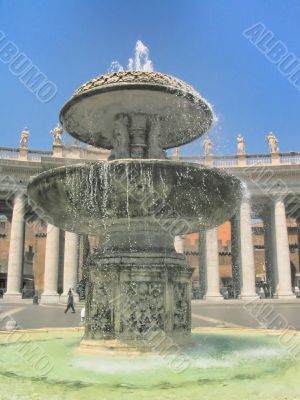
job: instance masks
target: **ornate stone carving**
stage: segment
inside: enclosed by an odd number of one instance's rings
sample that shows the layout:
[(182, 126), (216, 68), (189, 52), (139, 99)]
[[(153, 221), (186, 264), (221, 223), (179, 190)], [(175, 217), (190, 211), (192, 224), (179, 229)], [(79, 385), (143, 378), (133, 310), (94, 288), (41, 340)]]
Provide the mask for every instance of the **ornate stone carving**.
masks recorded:
[(99, 335), (104, 338), (106, 337), (110, 337), (114, 330), (113, 328), (112, 311), (112, 306), (111, 285), (107, 282), (101, 277), (95, 275), (89, 283), (88, 299), (89, 309), (88, 322), (90, 326), (90, 332), (96, 339)]
[(162, 147), (161, 132), (161, 119), (160, 117), (155, 115), (151, 117), (150, 122), (150, 129), (148, 135), (148, 143), (147, 154), (148, 158), (158, 159), (165, 158), (164, 152)]
[(279, 151), (278, 145), (277, 145), (279, 141), (278, 140), (276, 136), (275, 136), (273, 132), (270, 132), (266, 138), (269, 144), (269, 147), (270, 153), (278, 153)]
[[(117, 113), (126, 113), (131, 119), (135, 114), (142, 113), (147, 118), (154, 114), (162, 116), (163, 122), (163, 131), (162, 140), (164, 148), (171, 148), (189, 142), (205, 133), (213, 122), (213, 113), (209, 104), (189, 85), (178, 79), (161, 73), (146, 71), (125, 71), (106, 74), (91, 80), (79, 88), (61, 110), (60, 120), (65, 129), (73, 136), (89, 144), (110, 150), (114, 147), (113, 135), (114, 119)], [(141, 147), (135, 146), (132, 150), (132, 158), (143, 158)], [(189, 118), (182, 117), (178, 125), (176, 121), (183, 110), (189, 114)], [(151, 107), (145, 107), (145, 103), (150, 103)], [(97, 97), (101, 98), (100, 102)]]
[(138, 82), (148, 84), (166, 85), (170, 87), (176, 88), (191, 94), (196, 97), (199, 97), (199, 95), (195, 89), (181, 80), (171, 76), (161, 73), (155, 72), (133, 71), (125, 71), (121, 72), (115, 72), (110, 74), (106, 74), (95, 78), (89, 81), (80, 87), (74, 94), (77, 95), (89, 90), (99, 87), (108, 85), (132, 83)]
[(146, 124), (147, 122), (146, 115), (142, 113), (132, 113), (131, 116), (130, 139), (131, 139), (130, 148), (130, 154), (131, 158), (145, 158), (145, 150), (147, 146), (146, 143)]
[(63, 130), (62, 126), (58, 123), (56, 127), (52, 130), (51, 131), (51, 132), (53, 136), (53, 145), (57, 146), (61, 146), (62, 144), (62, 136)]
[(24, 149), (28, 149), (28, 144), (29, 130), (26, 128), (25, 127), (21, 133), (20, 144), (20, 148)]
[(239, 134), (237, 137), (237, 154), (240, 155), (244, 155), (245, 153), (245, 142), (244, 137)]
[(174, 287), (174, 330), (189, 330), (189, 303), (188, 288), (188, 284), (184, 283), (177, 283)]
[(164, 288), (162, 283), (154, 282), (140, 282), (135, 281), (131, 282), (124, 282), (122, 290), (123, 294), (127, 300), (123, 306), (121, 312), (121, 332), (126, 332), (135, 336), (142, 335), (150, 331), (163, 330), (164, 328)]
[(118, 114), (115, 119), (115, 123), (113, 133), (113, 139), (114, 143), (113, 145), (113, 149), (109, 158), (109, 159), (130, 158), (129, 151), (129, 129), (128, 131), (129, 119), (126, 114)]

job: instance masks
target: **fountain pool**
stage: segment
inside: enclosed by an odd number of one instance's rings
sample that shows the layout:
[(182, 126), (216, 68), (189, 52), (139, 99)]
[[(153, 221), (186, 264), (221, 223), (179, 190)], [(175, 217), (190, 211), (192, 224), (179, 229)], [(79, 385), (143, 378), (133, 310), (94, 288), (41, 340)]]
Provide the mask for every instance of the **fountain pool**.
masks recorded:
[[(279, 345), (279, 331), (246, 330), (211, 328), (193, 329), (194, 349), (184, 349), (179, 355), (164, 353), (154, 355), (128, 356), (110, 356), (81, 354), (77, 349), (83, 335), (83, 330), (78, 329), (25, 331), (25, 336), (19, 340), (22, 331), (0, 334), (1, 359), (0, 374), (0, 400), (32, 399), (47, 400), (78, 400), (86, 397), (90, 399), (122, 400), (147, 399), (155, 400), (176, 399), (209, 399), (216, 398), (235, 400), (245, 399), (292, 400), (299, 399), (299, 387), (297, 378), (300, 372), (300, 361), (294, 359), (288, 349)], [(28, 354), (31, 342), (49, 357), (51, 364), (47, 364), (46, 373)], [(296, 339), (300, 345), (300, 335)]]

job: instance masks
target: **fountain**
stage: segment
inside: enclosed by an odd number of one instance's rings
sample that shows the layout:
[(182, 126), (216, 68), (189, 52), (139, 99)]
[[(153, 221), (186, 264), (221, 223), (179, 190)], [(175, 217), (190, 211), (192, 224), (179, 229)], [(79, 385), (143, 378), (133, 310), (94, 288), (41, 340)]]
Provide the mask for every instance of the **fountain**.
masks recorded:
[(239, 180), (217, 169), (167, 158), (165, 150), (190, 142), (206, 132), (212, 124), (213, 114), (210, 106), (193, 88), (178, 79), (152, 71), (124, 71), (105, 75), (92, 80), (79, 88), (62, 109), (59, 119), (66, 130), (79, 141), (112, 150), (108, 161), (90, 162), (57, 168), (34, 177), (28, 187), (30, 199), (43, 208), (54, 224), (67, 231), (98, 236), (100, 245), (89, 259), (86, 306), (86, 322), (83, 337), (81, 329), (47, 329), (43, 330), (0, 332), (1, 360), (0, 369), (1, 399), (52, 399), (58, 400), (90, 398), (123, 399), (157, 399), (219, 398), (231, 400), (248, 399), (298, 399), (297, 378), (299, 374), (299, 363), (295, 355), (300, 342), (299, 335), (293, 332), (246, 330), (214, 328), (193, 329), (191, 334), (191, 269), (182, 254), (175, 253), (174, 236), (210, 228), (219, 225), (233, 215), (242, 197), (242, 186)]
[(128, 71), (108, 74), (92, 80), (80, 87), (62, 109), (60, 115), (60, 122), (70, 134), (80, 141), (111, 150), (110, 160), (57, 168), (43, 173), (33, 179), (28, 188), (29, 197), (44, 208), (45, 214), (50, 215), (56, 225), (67, 231), (98, 236), (100, 244), (90, 260), (87, 290), (85, 336), (80, 348), (94, 351), (104, 350), (133, 351), (152, 351), (154, 333), (162, 333), (177, 343), (188, 342), (191, 330), (191, 269), (183, 255), (175, 252), (174, 237), (219, 225), (233, 215), (242, 195), (241, 183), (238, 179), (216, 169), (167, 159), (164, 150), (190, 142), (207, 131), (213, 120), (213, 114), (209, 105), (192, 87), (173, 77), (155, 72)]

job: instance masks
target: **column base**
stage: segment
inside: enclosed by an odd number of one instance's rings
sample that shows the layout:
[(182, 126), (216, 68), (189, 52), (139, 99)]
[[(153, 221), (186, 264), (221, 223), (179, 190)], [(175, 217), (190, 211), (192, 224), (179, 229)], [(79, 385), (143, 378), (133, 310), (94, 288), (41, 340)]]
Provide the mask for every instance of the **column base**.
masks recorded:
[(279, 292), (274, 294), (273, 297), (274, 299), (285, 300), (291, 300), (296, 299), (296, 296), (293, 292), (289, 291), (287, 292)]
[(247, 294), (241, 294), (240, 299), (243, 300), (249, 301), (252, 300), (260, 300), (260, 298), (257, 293), (249, 293)]
[(208, 294), (203, 297), (203, 300), (208, 301), (215, 302), (224, 301), (224, 297), (222, 295), (218, 294)]
[(59, 294), (57, 293), (42, 293), (41, 298), (40, 304), (58, 304), (59, 302)]
[[(67, 292), (62, 294), (61, 295), (59, 299), (59, 302), (65, 304), (67, 304), (68, 297), (68, 293)], [(79, 303), (79, 298), (78, 294), (75, 294), (73, 293), (74, 302), (77, 303)]]
[(5, 301), (12, 302), (20, 300), (22, 300), (22, 294), (19, 292), (7, 292), (5, 293), (4, 293), (3, 297)]

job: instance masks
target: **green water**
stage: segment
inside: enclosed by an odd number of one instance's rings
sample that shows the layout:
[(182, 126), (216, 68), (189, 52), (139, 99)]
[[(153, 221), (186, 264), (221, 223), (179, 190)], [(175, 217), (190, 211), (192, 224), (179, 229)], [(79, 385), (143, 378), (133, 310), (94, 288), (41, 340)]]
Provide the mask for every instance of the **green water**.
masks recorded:
[(81, 339), (82, 332), (40, 333), (28, 333), (18, 339), (16, 334), (0, 336), (0, 399), (44, 400), (74, 400), (81, 399), (94, 400), (147, 399), (156, 400), (178, 399), (182, 400), (227, 399), (233, 400), (237, 399), (292, 400), (300, 399), (300, 362), (297, 352), (300, 348), (300, 336), (293, 339), (293, 345), (287, 343), (280, 337), (258, 332), (239, 333), (231, 331), (206, 331), (192, 334), (196, 344), (194, 348), (174, 356), (163, 354), (154, 356), (122, 357), (83, 355), (75, 351)]

